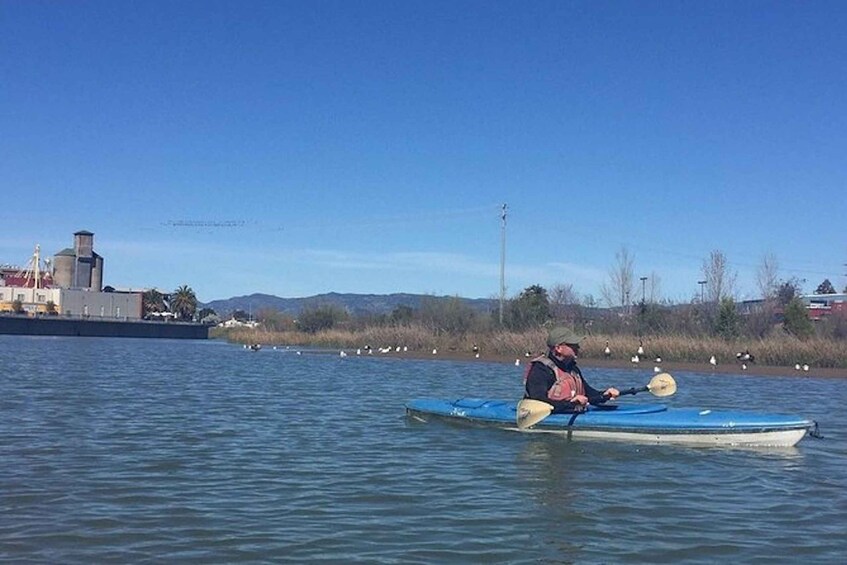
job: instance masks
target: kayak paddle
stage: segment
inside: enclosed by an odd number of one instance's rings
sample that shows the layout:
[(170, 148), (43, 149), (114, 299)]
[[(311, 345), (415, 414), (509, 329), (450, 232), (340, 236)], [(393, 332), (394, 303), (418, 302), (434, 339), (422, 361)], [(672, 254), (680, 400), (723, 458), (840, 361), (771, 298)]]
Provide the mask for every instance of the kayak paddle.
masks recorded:
[(638, 394), (639, 392), (648, 391), (656, 397), (665, 397), (673, 395), (677, 389), (676, 382), (670, 374), (666, 373), (659, 373), (653, 377), (647, 385), (641, 387), (628, 389), (620, 392), (620, 395)]
[(547, 402), (531, 399), (523, 399), (518, 402), (516, 409), (516, 421), (519, 429), (525, 429), (534, 425), (541, 421), (551, 414), (554, 407)]
[[(539, 423), (550, 415), (554, 407), (547, 402), (531, 399), (521, 399), (518, 404), (516, 410), (516, 422), (519, 429), (525, 429)], [(620, 395), (633, 395), (647, 390), (657, 397), (665, 397), (673, 395), (677, 390), (676, 382), (669, 373), (661, 373), (654, 376), (647, 385), (620, 391)]]

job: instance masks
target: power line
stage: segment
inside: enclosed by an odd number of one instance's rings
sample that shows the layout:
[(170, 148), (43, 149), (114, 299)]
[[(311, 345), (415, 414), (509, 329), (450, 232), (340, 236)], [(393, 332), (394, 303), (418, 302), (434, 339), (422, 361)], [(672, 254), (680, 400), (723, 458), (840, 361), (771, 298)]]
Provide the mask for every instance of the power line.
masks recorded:
[(186, 228), (232, 228), (243, 227), (248, 223), (243, 220), (167, 220), (161, 224), (169, 227)]

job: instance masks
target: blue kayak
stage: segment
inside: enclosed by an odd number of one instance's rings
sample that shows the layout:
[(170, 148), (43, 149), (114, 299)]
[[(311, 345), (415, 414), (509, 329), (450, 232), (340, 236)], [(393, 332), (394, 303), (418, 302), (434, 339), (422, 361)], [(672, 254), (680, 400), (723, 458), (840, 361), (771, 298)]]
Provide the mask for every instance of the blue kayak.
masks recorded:
[[(565, 435), (569, 438), (602, 439), (658, 443), (675, 443), (697, 445), (768, 446), (794, 446), (809, 432), (816, 429), (816, 423), (798, 416), (729, 410), (719, 410), (688, 408), (670, 408), (661, 404), (618, 404), (591, 407), (585, 412), (573, 414), (552, 414), (534, 426), (520, 431), (535, 433), (551, 433)], [(462, 398), (457, 400), (429, 399), (414, 399), (405, 404), (408, 416), (420, 421), (438, 419), (489, 426), (517, 431), (515, 401), (472, 398)]]

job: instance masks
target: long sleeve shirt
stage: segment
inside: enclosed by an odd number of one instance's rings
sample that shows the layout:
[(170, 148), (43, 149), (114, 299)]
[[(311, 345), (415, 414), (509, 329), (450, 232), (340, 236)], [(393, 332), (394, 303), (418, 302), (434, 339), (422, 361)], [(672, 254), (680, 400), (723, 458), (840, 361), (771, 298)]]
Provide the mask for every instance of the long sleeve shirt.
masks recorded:
[[(525, 397), (546, 402), (554, 406), (554, 413), (573, 412), (576, 404), (569, 400), (553, 401), (548, 396), (548, 392), (555, 382), (556, 378), (554, 370), (540, 362), (533, 362), (527, 376), (525, 388)], [(574, 375), (581, 380), (590, 404), (600, 404), (603, 399), (603, 393), (589, 385), (585, 380), (575, 360), (568, 362), (563, 362), (549, 354), (550, 359), (561, 369)]]

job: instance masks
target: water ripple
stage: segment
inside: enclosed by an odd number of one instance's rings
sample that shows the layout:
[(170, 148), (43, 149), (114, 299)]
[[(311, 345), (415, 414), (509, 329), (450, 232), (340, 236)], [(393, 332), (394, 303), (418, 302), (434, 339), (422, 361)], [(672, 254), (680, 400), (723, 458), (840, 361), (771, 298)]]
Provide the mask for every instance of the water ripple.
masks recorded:
[[(679, 374), (680, 391), (670, 404), (746, 408), (746, 391), (755, 378), (757, 391), (776, 391), (766, 399), (770, 410), (807, 415), (820, 421), (828, 438), (783, 450), (739, 450), (580, 442), (448, 424), (425, 424), (404, 418), (402, 405), (408, 398), (479, 396), (514, 398), (520, 394), (520, 371), (511, 365), (284, 354), (270, 350), (254, 353), (218, 342), (60, 338), (46, 339), (0, 336), (0, 361), (6, 377), (0, 381), (0, 560), (18, 563), (153, 563), (167, 562), (552, 563), (712, 563), (720, 559), (745, 562), (837, 561), (847, 550), (842, 534), (847, 507), (843, 407), (847, 394), (831, 381), (805, 379), (807, 394), (820, 400), (812, 406), (778, 393), (785, 380), (696, 374)], [(592, 382), (628, 386), (643, 384), (643, 374), (610, 370), (591, 375)]]

